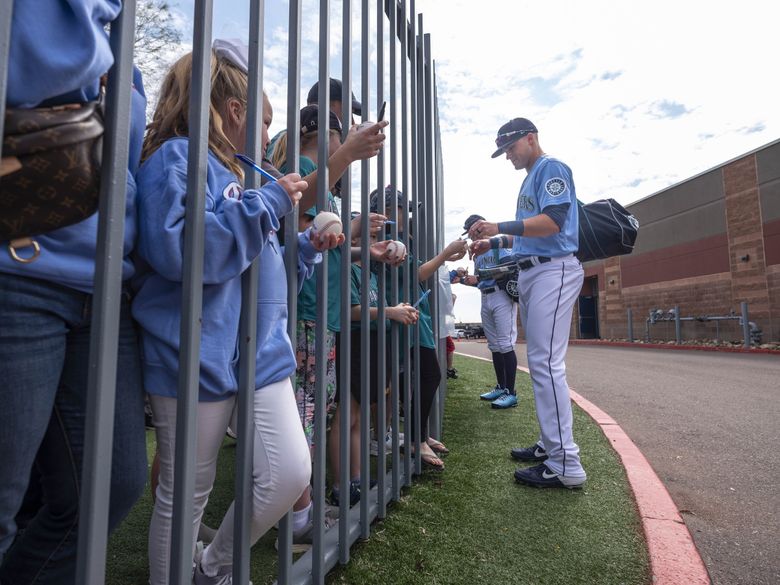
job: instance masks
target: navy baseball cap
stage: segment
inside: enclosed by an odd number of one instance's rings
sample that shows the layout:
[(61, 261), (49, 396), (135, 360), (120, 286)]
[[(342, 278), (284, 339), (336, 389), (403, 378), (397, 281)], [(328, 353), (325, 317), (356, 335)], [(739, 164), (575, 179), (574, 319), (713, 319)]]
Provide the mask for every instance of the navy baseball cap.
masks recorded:
[(529, 120), (525, 118), (516, 118), (501, 126), (497, 134), (496, 143), (498, 149), (493, 153), (492, 158), (496, 158), (505, 152), (516, 141), (531, 133), (538, 133), (536, 126)]
[[(384, 189), (385, 197), (385, 208), (386, 212), (391, 208), (394, 202), (393, 199), (393, 189), (391, 185), (389, 185)], [(370, 195), (370, 211), (376, 213), (378, 209), (378, 199), (377, 190), (373, 190)], [(403, 194), (401, 190), (396, 190), (397, 195), (398, 207), (402, 206), (403, 200)], [(413, 206), (411, 198), (408, 202), (408, 211), (413, 211)], [(418, 200), (418, 207), (422, 205), (422, 201)]]
[[(343, 102), (342, 93), (343, 95), (342, 83), (339, 79), (330, 78), (329, 85), (330, 97), (330, 101), (338, 101)], [(318, 92), (319, 82), (315, 82), (309, 91), (307, 97), (307, 104), (317, 104), (319, 100)], [(352, 92), (351, 99), (351, 105), (352, 113), (360, 116), (362, 111), (362, 104), (358, 101)]]
[(476, 214), (471, 214), (465, 221), (463, 227), (465, 231), (460, 235), (466, 235), (473, 224), (480, 220), (486, 220), (483, 216)]
[[(301, 135), (305, 135), (318, 130), (318, 105), (314, 104), (303, 108), (300, 113)], [(341, 134), (342, 128), (341, 123), (337, 116), (331, 111), (329, 114), (329, 129), (337, 131)]]

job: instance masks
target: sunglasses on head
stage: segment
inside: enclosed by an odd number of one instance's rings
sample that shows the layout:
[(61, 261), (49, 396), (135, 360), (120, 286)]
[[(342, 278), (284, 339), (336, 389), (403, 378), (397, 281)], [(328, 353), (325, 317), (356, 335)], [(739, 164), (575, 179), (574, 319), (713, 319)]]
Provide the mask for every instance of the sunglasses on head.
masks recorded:
[(519, 139), (533, 132), (532, 130), (517, 130), (505, 133), (499, 134), (496, 139), (496, 145), (500, 146), (509, 142), (506, 138), (513, 135), (520, 134), (517, 138)]

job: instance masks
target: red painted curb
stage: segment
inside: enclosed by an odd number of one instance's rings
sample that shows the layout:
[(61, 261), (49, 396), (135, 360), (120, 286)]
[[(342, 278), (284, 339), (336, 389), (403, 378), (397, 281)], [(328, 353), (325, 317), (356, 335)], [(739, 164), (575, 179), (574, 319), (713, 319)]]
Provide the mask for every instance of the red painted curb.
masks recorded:
[(747, 349), (745, 348), (686, 345), (650, 343), (605, 341), (599, 340), (572, 340), (568, 340), (570, 345), (581, 345), (619, 347), (641, 348), (654, 349), (679, 350), (693, 350), (698, 351), (721, 352), (763, 354), (769, 354), (780, 355), (780, 350), (756, 348)]
[[(653, 585), (711, 585), (711, 580), (691, 535), (668, 491), (647, 460), (638, 448), (612, 417), (570, 388), (571, 399), (597, 423), (619, 456), (624, 467), (636, 502), (647, 543)], [(457, 352), (461, 355), (486, 361), (492, 360)], [(518, 370), (531, 374), (528, 369), (518, 366)]]

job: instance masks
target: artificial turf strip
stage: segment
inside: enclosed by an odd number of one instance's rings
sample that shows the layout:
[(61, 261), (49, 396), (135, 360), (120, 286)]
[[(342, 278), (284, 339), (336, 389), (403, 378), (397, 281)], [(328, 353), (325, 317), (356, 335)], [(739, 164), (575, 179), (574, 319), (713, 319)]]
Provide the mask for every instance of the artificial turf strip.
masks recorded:
[[(579, 409), (574, 407), (574, 432), (589, 479), (584, 490), (541, 490), (516, 484), (512, 474), (518, 465), (509, 458), (509, 448), (534, 444), (538, 433), (529, 376), (518, 372), (519, 407), (502, 411), (494, 410), (477, 395), (492, 388), (493, 368), (488, 362), (456, 356), (459, 379), (449, 380), (443, 439), (452, 452), (445, 458), (446, 470), (441, 474), (426, 473), (388, 509), (388, 518), (373, 525), (371, 539), (352, 548), (350, 565), (335, 568), (327, 578), (328, 584), (376, 585), (399, 584), (611, 584), (638, 585), (650, 582), (646, 549), (639, 521), (622, 466), (596, 424)], [(151, 501), (147, 491), (109, 543), (107, 585), (143, 584), (148, 578), (146, 543)], [(234, 473), (232, 441), (228, 441), (219, 462), (218, 481), (212, 493), (203, 521), (215, 527), (231, 500)], [(273, 529), (252, 548), (251, 577), (255, 585), (274, 582), (276, 562)]]
[(519, 407), (498, 411), (478, 399), (479, 393), (492, 389), (493, 369), (489, 362), (455, 356), (459, 379), (449, 380), (443, 439), (452, 453), (445, 458), (446, 470), (440, 475), (425, 474), (402, 500), (394, 504), (383, 522), (376, 524), (371, 539), (353, 548), (351, 564), (333, 571), (327, 583), (374, 584), (615, 584), (636, 585), (650, 582), (647, 554), (641, 526), (622, 466), (597, 425), (580, 408), (574, 407), (574, 432), (589, 479), (584, 490), (542, 490), (516, 484), (512, 474), (518, 466), (509, 456), (510, 447), (530, 446), (537, 440), (538, 430), (529, 375), (518, 373)]

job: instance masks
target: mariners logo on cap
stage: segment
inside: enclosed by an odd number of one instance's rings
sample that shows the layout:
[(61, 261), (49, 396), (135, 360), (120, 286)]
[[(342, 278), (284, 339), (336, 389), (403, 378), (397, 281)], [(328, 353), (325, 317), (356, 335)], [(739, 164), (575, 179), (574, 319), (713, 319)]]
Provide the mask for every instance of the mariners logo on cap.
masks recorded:
[(552, 178), (545, 183), (545, 190), (551, 197), (555, 197), (559, 196), (565, 192), (567, 188), (566, 182), (561, 178)]

